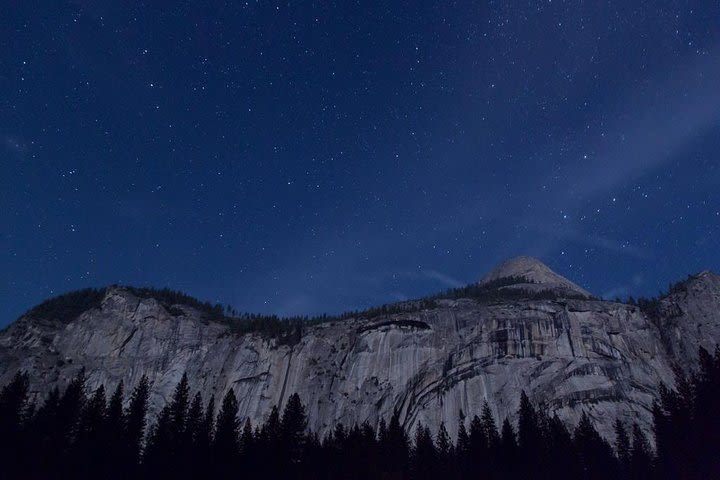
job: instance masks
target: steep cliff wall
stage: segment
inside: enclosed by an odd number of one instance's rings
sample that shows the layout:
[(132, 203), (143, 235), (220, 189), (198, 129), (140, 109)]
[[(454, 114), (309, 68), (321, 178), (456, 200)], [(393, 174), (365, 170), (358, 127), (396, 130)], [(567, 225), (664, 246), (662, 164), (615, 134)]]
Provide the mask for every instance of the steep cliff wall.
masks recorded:
[(407, 429), (421, 422), (435, 430), (442, 420), (454, 436), (460, 411), (472, 417), (487, 399), (498, 420), (515, 415), (521, 390), (563, 418), (574, 423), (585, 409), (596, 421), (602, 434), (611, 435), (612, 423), (617, 416), (649, 429), (651, 405), (659, 382), (672, 383), (673, 362), (689, 368), (699, 344), (712, 349), (720, 336), (720, 277), (706, 271), (663, 300), (658, 315), (648, 317), (635, 306), (603, 301), (574, 299), (479, 302), (470, 299), (438, 300), (433, 308), (366, 319), (355, 318), (307, 327), (298, 343), (289, 347), (256, 334), (234, 335), (227, 325), (206, 321), (197, 310), (180, 304), (168, 309), (152, 298), (140, 298), (124, 288), (109, 288), (100, 305), (63, 324), (53, 320), (23, 317), (0, 334), (0, 382), (4, 383), (19, 369), (30, 371), (35, 393), (43, 394), (55, 383), (65, 383), (84, 365), (91, 387), (102, 383), (111, 388), (122, 379), (130, 388), (145, 374), (153, 383), (151, 402), (155, 408), (167, 399), (184, 371), (188, 373), (192, 389), (219, 396), (232, 387), (240, 401), (240, 414), (257, 422), (296, 391), (308, 407), (309, 427), (323, 433), (338, 421), (347, 424), (366, 421), (375, 424), (398, 408)]

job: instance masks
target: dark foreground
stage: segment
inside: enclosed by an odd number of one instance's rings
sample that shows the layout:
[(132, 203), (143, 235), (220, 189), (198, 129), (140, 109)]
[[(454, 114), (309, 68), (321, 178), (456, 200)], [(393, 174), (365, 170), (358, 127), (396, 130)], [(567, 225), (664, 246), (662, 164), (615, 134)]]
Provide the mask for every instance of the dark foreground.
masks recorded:
[(719, 478), (720, 462), (720, 348), (712, 355), (701, 349), (698, 371), (691, 375), (677, 374), (675, 391), (661, 386), (661, 395), (653, 408), (655, 449), (638, 426), (617, 423), (614, 445), (600, 437), (587, 415), (572, 429), (556, 417), (549, 417), (541, 406), (533, 406), (523, 392), (516, 426), (505, 418), (499, 428), (487, 404), (481, 417), (459, 418), (459, 436), (453, 442), (443, 424), (437, 433), (418, 426), (411, 439), (402, 428), (398, 414), (376, 427), (366, 424), (347, 427), (339, 423), (332, 434), (321, 439), (306, 430), (305, 409), (298, 395), (291, 395), (281, 414), (276, 407), (262, 425), (254, 426), (237, 418), (238, 405), (233, 390), (227, 392), (217, 410), (213, 397), (206, 404), (199, 392), (191, 398), (186, 377), (179, 383), (172, 398), (149, 429), (146, 425), (150, 383), (145, 379), (126, 397), (121, 383), (107, 399), (104, 387), (87, 393), (84, 372), (80, 372), (63, 392), (54, 390), (37, 405), (29, 396), (29, 377), (21, 372), (0, 393), (0, 468), (4, 479), (88, 478), (97, 479), (147, 478), (152, 479), (229, 478), (348, 479), (525, 479), (529, 478), (696, 479)]

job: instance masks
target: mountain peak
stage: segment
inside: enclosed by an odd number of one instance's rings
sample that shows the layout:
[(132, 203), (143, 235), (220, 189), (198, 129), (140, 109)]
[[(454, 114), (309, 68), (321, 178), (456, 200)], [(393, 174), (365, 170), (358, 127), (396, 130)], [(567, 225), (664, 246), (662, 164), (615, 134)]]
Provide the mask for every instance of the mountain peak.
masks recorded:
[(522, 288), (534, 290), (552, 290), (562, 294), (566, 294), (581, 295), (591, 297), (590, 293), (569, 280), (559, 275), (553, 271), (542, 262), (534, 257), (526, 256), (519, 256), (504, 261), (481, 279), (480, 284), (487, 283), (501, 278), (514, 277), (523, 277), (528, 280), (528, 284), (523, 284)]

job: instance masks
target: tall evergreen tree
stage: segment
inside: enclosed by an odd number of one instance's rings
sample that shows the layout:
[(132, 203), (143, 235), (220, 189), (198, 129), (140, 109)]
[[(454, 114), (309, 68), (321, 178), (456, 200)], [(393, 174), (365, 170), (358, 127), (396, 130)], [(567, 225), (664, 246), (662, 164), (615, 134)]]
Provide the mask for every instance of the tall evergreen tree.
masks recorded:
[(172, 456), (177, 459), (184, 453), (182, 443), (184, 439), (185, 427), (190, 399), (189, 385), (186, 372), (184, 373), (175, 389), (169, 407), (169, 421), (170, 437), (172, 445)]
[(522, 391), (518, 413), (518, 444), (519, 464), (525, 474), (530, 475), (536, 474), (541, 465), (542, 459), (541, 451), (543, 446), (537, 412), (524, 391)]
[(255, 459), (256, 447), (252, 424), (249, 418), (246, 418), (246, 420), (241, 431), (239, 445), (240, 449), (241, 461), (248, 476), (254, 476), (256, 473), (256, 466)]
[(408, 435), (400, 423), (400, 411), (395, 409), (388, 426), (385, 445), (381, 445), (381, 449), (386, 453), (388, 461), (387, 472), (388, 476), (392, 478), (406, 478), (408, 474), (410, 448)]
[(229, 389), (222, 401), (221, 407), (217, 417), (216, 426), (216, 430), (213, 445), (213, 454), (214, 462), (218, 470), (219, 476), (228, 476), (237, 466), (239, 451), (239, 421), (237, 417), (239, 406), (233, 390)]
[(194, 444), (202, 422), (203, 420), (203, 407), (202, 396), (200, 392), (197, 392), (190, 404), (188, 411), (185, 432), (188, 444)]
[(123, 435), (124, 439), (124, 447), (126, 454), (124, 460), (131, 471), (135, 471), (140, 463), (140, 458), (146, 426), (150, 388), (147, 376), (143, 375), (131, 394), (130, 402), (123, 415), (124, 421)]
[(203, 417), (193, 441), (193, 456), (195, 465), (198, 471), (194, 477), (198, 478), (207, 474), (211, 460), (211, 447), (214, 435), (214, 427), (215, 403), (214, 396), (211, 396), (205, 407)]
[[(124, 452), (125, 440), (123, 433), (124, 429), (123, 400), (124, 402), (124, 382), (121, 380), (117, 385), (107, 405), (104, 426), (104, 441), (106, 450), (105, 455), (107, 465), (116, 465), (122, 462)], [(113, 478), (118, 478), (118, 472), (112, 471), (108, 474)]]
[(586, 412), (583, 412), (581, 419), (574, 433), (574, 443), (577, 449), (580, 466), (583, 476), (590, 479), (604, 479), (616, 475), (618, 470), (616, 464), (616, 460), (612, 448), (599, 434), (595, 428)]
[(282, 441), (282, 454), (291, 465), (298, 464), (301, 460), (305, 430), (307, 426), (307, 418), (305, 410), (298, 394), (295, 393), (290, 396), (283, 412), (281, 421)]
[[(544, 473), (547, 478), (552, 478), (557, 480), (568, 479), (575, 479), (581, 477), (577, 455), (573, 442), (572, 436), (564, 423), (559, 419), (556, 414), (547, 420), (546, 429), (545, 440), (547, 444), (545, 449), (547, 456)], [(556, 468), (559, 465), (563, 465), (561, 469)]]
[[(470, 423), (470, 432), (469, 436), (470, 444), (470, 452), (471, 456), (481, 462), (483, 461), (487, 455), (488, 444), (487, 433), (482, 420), (476, 415), (474, 415)], [(494, 425), (494, 420), (492, 420), (492, 421)]]
[(634, 423), (632, 430), (632, 445), (630, 453), (630, 478), (638, 480), (644, 480), (652, 476), (652, 454), (649, 442), (637, 423)]
[(416, 428), (414, 442), (411, 459), (411, 472), (413, 480), (429, 480), (435, 478), (436, 472), (437, 452), (429, 428), (419, 423)]
[[(500, 471), (500, 467), (504, 471), (508, 478), (514, 478), (518, 473), (517, 454), (518, 448), (516, 434), (508, 418), (505, 418), (502, 425), (500, 435), (498, 460), (493, 471)], [(496, 473), (495, 478), (501, 478)]]
[(627, 477), (630, 473), (630, 469), (631, 449), (629, 436), (625, 427), (619, 418), (614, 422), (615, 439), (616, 437), (615, 444), (616, 454), (621, 473), (623, 477)]
[(149, 430), (147, 443), (144, 454), (144, 460), (143, 464), (147, 477), (152, 478), (159, 478), (175, 476), (177, 470), (176, 465), (173, 461), (173, 450), (172, 427), (171, 415), (169, 405), (165, 405), (159, 414), (155, 422)]
[(498, 470), (499, 464), (498, 460), (500, 453), (500, 436), (495, 419), (488, 402), (484, 400), (479, 423), (476, 416), (471, 424), (471, 442), (473, 454), (475, 461), (474, 466), (476, 470), (481, 469), (490, 472), (489, 475), (492, 476), (492, 472)]
[(470, 437), (465, 426), (465, 420), (463, 412), (461, 410), (458, 422), (458, 434), (456, 446), (456, 452), (459, 477), (464, 478), (470, 475), (471, 470), (470, 459)]
[(90, 400), (85, 403), (81, 413), (74, 445), (73, 459), (74, 465), (72, 466), (73, 476), (83, 478), (97, 478), (103, 475), (103, 471), (106, 463), (105, 446), (105, 434), (104, 422), (106, 410), (106, 398), (104, 386), (100, 385), (96, 390)]
[(86, 385), (86, 377), (84, 369), (81, 369), (70, 382), (59, 399), (57, 407), (57, 418), (55, 422), (56, 429), (50, 437), (55, 451), (55, 457), (52, 468), (62, 476), (72, 476), (73, 465), (65, 460), (72, 458), (73, 445), (77, 435), (81, 413), (85, 407), (86, 397), (85, 391)]
[(440, 472), (444, 472), (452, 478), (455, 474), (454, 469), (454, 456), (455, 454), (454, 447), (446, 428), (444, 422), (441, 422), (436, 437), (435, 443), (437, 455), (437, 465), (435, 465), (435, 469)]

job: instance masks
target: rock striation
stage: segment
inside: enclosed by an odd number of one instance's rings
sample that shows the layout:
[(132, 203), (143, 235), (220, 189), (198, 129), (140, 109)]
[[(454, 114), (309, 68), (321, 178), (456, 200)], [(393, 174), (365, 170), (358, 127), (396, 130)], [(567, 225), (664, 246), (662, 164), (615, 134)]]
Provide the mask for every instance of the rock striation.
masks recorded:
[(521, 390), (566, 421), (575, 424), (584, 410), (595, 420), (601, 433), (611, 438), (614, 418), (638, 423), (649, 432), (652, 405), (659, 383), (673, 384), (673, 366), (690, 369), (700, 345), (712, 350), (720, 338), (720, 277), (706, 271), (675, 287), (650, 314), (633, 305), (599, 300), (533, 258), (522, 257), (506, 262), (485, 277), (480, 283), (510, 277), (526, 277), (522, 286), (554, 292), (554, 298), (462, 299), (439, 299), (372, 316), (362, 315), (306, 327), (297, 342), (290, 345), (255, 334), (237, 334), (225, 323), (207, 320), (198, 309), (182, 304), (168, 306), (122, 287), (109, 287), (99, 303), (66, 322), (26, 315), (0, 333), (0, 383), (6, 383), (18, 369), (31, 372), (33, 393), (43, 395), (55, 384), (63, 385), (82, 367), (86, 368), (90, 388), (100, 384), (112, 389), (121, 379), (130, 389), (146, 374), (152, 382), (151, 404), (154, 411), (168, 399), (184, 371), (188, 373), (192, 389), (218, 397), (233, 388), (239, 400), (241, 416), (261, 422), (276, 404), (281, 406), (291, 393), (298, 392), (308, 409), (309, 427), (324, 435), (337, 421), (347, 425), (367, 421), (374, 425), (398, 410), (405, 427), (411, 430), (420, 422), (436, 431), (442, 421), (455, 436), (460, 413), (471, 419), (487, 400), (498, 421), (516, 414)]

